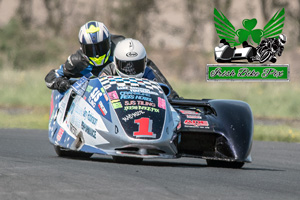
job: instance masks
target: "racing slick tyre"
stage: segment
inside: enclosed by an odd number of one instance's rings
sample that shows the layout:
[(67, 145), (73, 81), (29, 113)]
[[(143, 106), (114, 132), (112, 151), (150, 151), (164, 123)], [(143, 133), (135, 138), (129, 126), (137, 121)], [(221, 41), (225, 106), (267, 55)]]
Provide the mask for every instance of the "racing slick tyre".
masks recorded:
[(129, 164), (140, 164), (143, 160), (143, 158), (126, 157), (117, 156), (112, 156), (114, 162), (118, 163)]
[(90, 158), (93, 154), (94, 153), (89, 153), (81, 152), (77, 151), (67, 150), (61, 147), (54, 145), (54, 147), (56, 154), (60, 157), (78, 158)]
[(248, 57), (247, 60), (248, 62), (252, 63), (253, 62), (253, 58), (252, 57)]
[(278, 58), (274, 57), (270, 59), (270, 62), (275, 63), (276, 63), (277, 59)]
[(229, 162), (225, 161), (213, 160), (206, 160), (208, 166), (213, 167), (229, 168), (234, 168), (239, 169), (237, 168), (242, 168), (244, 164), (244, 162)]

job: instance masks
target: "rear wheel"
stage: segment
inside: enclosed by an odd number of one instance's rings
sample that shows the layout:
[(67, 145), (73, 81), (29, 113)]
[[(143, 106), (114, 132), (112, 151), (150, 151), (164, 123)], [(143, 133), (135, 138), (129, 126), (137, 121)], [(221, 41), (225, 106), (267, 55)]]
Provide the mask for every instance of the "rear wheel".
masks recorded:
[(242, 168), (244, 164), (244, 162), (229, 162), (225, 161), (213, 160), (206, 160), (208, 166), (213, 167), (229, 168)]
[(253, 58), (251, 57), (249, 57), (248, 56), (247, 61), (252, 63), (253, 62)]
[(126, 157), (117, 156), (112, 156), (114, 162), (118, 163), (129, 164), (140, 164), (143, 160), (143, 158)]
[(77, 151), (68, 150), (64, 148), (54, 145), (54, 148), (57, 155), (61, 157), (79, 158), (89, 158), (94, 154), (92, 153), (88, 153)]

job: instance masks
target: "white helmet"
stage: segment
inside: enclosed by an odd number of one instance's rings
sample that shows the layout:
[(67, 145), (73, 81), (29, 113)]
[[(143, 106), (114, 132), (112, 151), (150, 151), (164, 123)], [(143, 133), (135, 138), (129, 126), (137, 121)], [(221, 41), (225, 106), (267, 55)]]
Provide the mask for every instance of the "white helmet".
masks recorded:
[(126, 77), (132, 77), (141, 78), (143, 77), (146, 65), (146, 51), (143, 45), (137, 40), (130, 38), (118, 42), (117, 44), (114, 53), (114, 62), (116, 66), (116, 70), (119, 76)]
[(281, 45), (284, 45), (286, 43), (287, 39), (286, 35), (284, 34), (280, 34), (278, 38)]
[(109, 58), (110, 54), (111, 43), (110, 38), (110, 34), (107, 28), (103, 23), (96, 21), (89, 21), (80, 28), (79, 34), (78, 36), (82, 51), (90, 59), (92, 64), (96, 66), (101, 66), (107, 62)]

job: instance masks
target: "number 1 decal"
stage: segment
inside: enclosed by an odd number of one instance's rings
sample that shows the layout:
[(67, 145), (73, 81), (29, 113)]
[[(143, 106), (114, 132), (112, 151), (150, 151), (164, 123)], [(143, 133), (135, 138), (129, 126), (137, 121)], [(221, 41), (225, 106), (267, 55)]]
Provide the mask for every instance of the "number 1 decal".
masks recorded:
[(138, 131), (133, 133), (133, 136), (140, 137), (144, 137), (155, 138), (156, 136), (157, 135), (152, 132), (152, 127), (153, 121), (148, 118), (142, 118), (134, 120), (134, 123), (139, 125), (139, 129)]

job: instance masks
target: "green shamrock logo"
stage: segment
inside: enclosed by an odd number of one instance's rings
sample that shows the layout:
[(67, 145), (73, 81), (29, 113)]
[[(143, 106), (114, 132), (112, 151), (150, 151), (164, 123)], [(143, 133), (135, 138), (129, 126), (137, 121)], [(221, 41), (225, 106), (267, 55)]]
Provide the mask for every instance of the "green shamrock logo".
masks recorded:
[[(252, 39), (255, 43), (259, 44), (263, 35), (263, 30), (259, 29), (257, 29), (253, 30), (257, 23), (257, 21), (254, 17), (253, 19), (244, 19), (242, 23), (245, 29), (238, 29), (236, 32), (236, 33), (238, 37), (239, 42), (241, 43), (248, 40), (248, 39), (250, 35)], [(250, 39), (249, 43), (253, 45), (252, 41)]]

